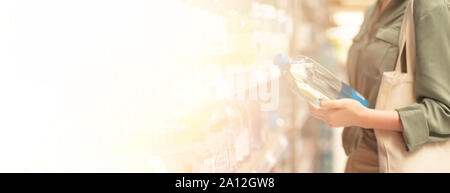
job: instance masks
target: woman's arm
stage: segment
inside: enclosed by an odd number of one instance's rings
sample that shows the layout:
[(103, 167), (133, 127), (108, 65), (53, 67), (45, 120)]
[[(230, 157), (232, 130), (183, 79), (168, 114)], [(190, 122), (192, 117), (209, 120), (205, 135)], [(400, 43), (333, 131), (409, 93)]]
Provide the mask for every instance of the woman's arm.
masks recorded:
[(336, 100), (321, 100), (320, 107), (311, 103), (308, 103), (311, 115), (317, 118), (321, 119), (325, 121), (332, 127), (340, 127), (357, 126), (365, 128), (371, 128), (388, 130), (402, 132), (403, 130), (402, 122), (401, 122), (399, 114), (396, 110), (378, 110), (370, 109), (365, 107), (357, 101), (350, 99), (340, 99)]
[(428, 1), (415, 1), (416, 41), (417, 58), (416, 63), (415, 90), (417, 103), (401, 108), (397, 109), (402, 120), (403, 130), (402, 134), (408, 151), (413, 151), (418, 149), (424, 144), (428, 142), (438, 142), (450, 139), (450, 59), (450, 8), (446, 1)]

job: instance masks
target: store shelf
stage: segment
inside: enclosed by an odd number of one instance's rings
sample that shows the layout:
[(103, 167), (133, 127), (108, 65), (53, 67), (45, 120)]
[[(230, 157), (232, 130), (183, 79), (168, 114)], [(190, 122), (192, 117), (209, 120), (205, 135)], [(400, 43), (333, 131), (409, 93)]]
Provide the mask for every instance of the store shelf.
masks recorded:
[[(284, 129), (273, 131), (267, 133), (267, 141), (264, 147), (260, 150), (255, 151), (251, 152), (248, 159), (240, 165), (236, 172), (241, 173), (265, 173), (270, 172), (271, 168), (276, 164), (283, 152), (287, 149), (288, 145), (288, 141), (287, 134), (293, 128)], [(298, 124), (303, 125), (306, 121), (308, 117), (308, 113), (307, 109), (301, 109), (301, 116), (299, 117)]]
[[(196, 15), (188, 14), (182, 16), (203, 24), (198, 28), (189, 28), (184, 39), (195, 40), (204, 40), (203, 44), (197, 44), (196, 48), (183, 53), (180, 62), (195, 69), (195, 77), (201, 77), (191, 83), (196, 86), (195, 95), (184, 96), (170, 105), (184, 111), (175, 115), (183, 118), (175, 120), (181, 122), (176, 128), (182, 128), (164, 136), (174, 144), (169, 143), (163, 138), (154, 139), (164, 145), (153, 159), (155, 168), (166, 168), (168, 172), (270, 172), (280, 160), (281, 156), (289, 147), (292, 140), (292, 129), (299, 129), (309, 117), (306, 106), (299, 107), (289, 91), (279, 83), (280, 74), (278, 68), (273, 65), (273, 58), (277, 53), (291, 54), (294, 34), (294, 22), (299, 22), (292, 10), (292, 6), (298, 7), (299, 2), (286, 0), (269, 3), (265, 1), (249, 1), (245, 3), (230, 4), (224, 0), (205, 5), (189, 1), (183, 7), (186, 13), (200, 13)], [(268, 110), (261, 110), (261, 105), (273, 101), (263, 97), (269, 90), (278, 89), (276, 98), (278, 105), (276, 109)], [(311, 36), (305, 36), (302, 40), (306, 39), (309, 47)], [(203, 34), (218, 34), (204, 39)], [(234, 113), (225, 114), (229, 110)], [(158, 167), (164, 164), (167, 167)], [(194, 44), (194, 40), (188, 44)]]

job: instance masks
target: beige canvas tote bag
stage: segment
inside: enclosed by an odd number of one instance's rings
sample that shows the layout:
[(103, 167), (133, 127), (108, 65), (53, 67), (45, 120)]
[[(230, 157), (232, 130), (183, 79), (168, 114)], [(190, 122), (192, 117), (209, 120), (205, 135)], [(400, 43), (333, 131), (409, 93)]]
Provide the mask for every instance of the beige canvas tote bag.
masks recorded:
[[(434, 143), (429, 142), (423, 145), (420, 149), (413, 152), (407, 152), (405, 144), (401, 133), (375, 129), (375, 134), (377, 139), (379, 163), (380, 172), (393, 172), (397, 173), (404, 172), (450, 172), (450, 140)], [(410, 0), (405, 12), (399, 38), (399, 56), (396, 65), (395, 70), (390, 72), (384, 72), (382, 79), (376, 104), (376, 109), (395, 109), (407, 106), (416, 102), (415, 98), (414, 85), (416, 58), (415, 33), (413, 10), (414, 0)], [(402, 53), (406, 51), (406, 72), (402, 71)]]

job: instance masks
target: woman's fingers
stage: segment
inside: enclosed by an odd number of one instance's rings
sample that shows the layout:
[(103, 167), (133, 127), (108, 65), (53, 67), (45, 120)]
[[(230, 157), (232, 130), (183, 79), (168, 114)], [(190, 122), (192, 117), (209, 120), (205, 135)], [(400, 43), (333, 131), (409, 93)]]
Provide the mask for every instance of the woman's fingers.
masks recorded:
[(340, 99), (336, 100), (332, 100), (324, 99), (320, 101), (320, 107), (327, 110), (341, 108), (345, 107), (345, 100)]
[(317, 118), (323, 119), (325, 114), (325, 112), (318, 106), (310, 102), (308, 102), (308, 105), (310, 112), (311, 115)]
[(311, 102), (307, 102), (310, 109), (311, 110), (312, 110), (316, 111), (320, 109), (320, 107)]
[(365, 108), (358, 102), (351, 99), (347, 99), (329, 100), (325, 99), (320, 101), (320, 107), (310, 102), (308, 104), (310, 110), (310, 114), (314, 117), (322, 120), (329, 124), (332, 127), (344, 126), (348, 126), (352, 125), (357, 116), (354, 114), (358, 114), (356, 112), (364, 110), (361, 107)]

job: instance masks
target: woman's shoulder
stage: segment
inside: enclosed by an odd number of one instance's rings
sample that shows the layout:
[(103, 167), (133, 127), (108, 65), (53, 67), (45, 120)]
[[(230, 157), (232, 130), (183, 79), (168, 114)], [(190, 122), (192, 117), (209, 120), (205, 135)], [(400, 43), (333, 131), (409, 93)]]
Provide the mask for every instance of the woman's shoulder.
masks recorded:
[(448, 11), (450, 8), (450, 1), (448, 0), (415, 0), (414, 4), (415, 14), (420, 17), (430, 14), (437, 13), (443, 10), (444, 10)]

